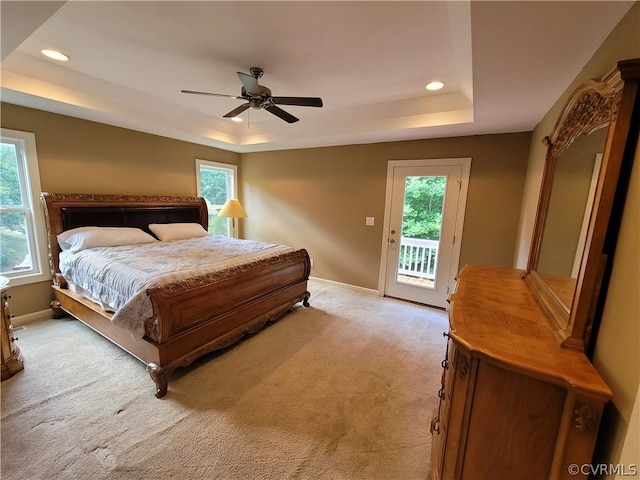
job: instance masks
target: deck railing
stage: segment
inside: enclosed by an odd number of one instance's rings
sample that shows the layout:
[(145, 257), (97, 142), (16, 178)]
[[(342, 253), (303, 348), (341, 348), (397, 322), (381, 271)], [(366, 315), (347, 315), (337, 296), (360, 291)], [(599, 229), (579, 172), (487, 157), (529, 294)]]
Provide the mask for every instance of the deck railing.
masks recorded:
[(401, 241), (398, 270), (398, 275), (405, 275), (434, 281), (436, 276), (437, 256), (439, 245), (439, 241), (408, 238), (402, 237)]

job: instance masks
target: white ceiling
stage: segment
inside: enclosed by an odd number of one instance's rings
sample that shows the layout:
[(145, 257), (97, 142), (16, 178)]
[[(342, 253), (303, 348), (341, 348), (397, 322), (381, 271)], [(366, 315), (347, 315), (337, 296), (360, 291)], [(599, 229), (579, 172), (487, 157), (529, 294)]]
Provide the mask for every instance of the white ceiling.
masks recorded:
[[(124, 1), (14, 2), (2, 0), (2, 58), (1, 95), (3, 101), (230, 150), (243, 152), (532, 130), (634, 2), (617, 1), (442, 1), (318, 1), (190, 1)], [(241, 125), (221, 117), (243, 102), (237, 99), (182, 94), (181, 88), (239, 96), (241, 86), (236, 71), (248, 73), (253, 65), (265, 69), (259, 84), (269, 87), (275, 96), (319, 96), (325, 107), (281, 107), (301, 119), (290, 125), (264, 110), (248, 109)], [(41, 48), (55, 48), (67, 54), (71, 60), (61, 64), (40, 55)], [(445, 81), (445, 89), (435, 93), (425, 91), (424, 84), (435, 79)]]

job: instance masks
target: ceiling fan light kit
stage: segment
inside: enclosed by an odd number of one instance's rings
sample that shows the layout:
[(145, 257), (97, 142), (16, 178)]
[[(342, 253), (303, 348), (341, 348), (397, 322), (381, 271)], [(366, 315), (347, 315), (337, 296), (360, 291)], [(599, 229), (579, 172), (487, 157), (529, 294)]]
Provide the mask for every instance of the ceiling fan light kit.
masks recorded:
[(280, 105), (301, 106), (312, 107), (323, 107), (322, 99), (318, 97), (295, 97), (273, 96), (270, 89), (258, 83), (258, 79), (263, 76), (263, 70), (258, 67), (252, 67), (249, 74), (241, 72), (236, 72), (242, 84), (241, 95), (237, 96), (222, 94), (189, 90), (181, 90), (182, 93), (213, 96), (219, 96), (236, 99), (242, 99), (247, 102), (237, 107), (222, 117), (235, 119), (246, 110), (250, 108), (259, 109), (263, 109), (289, 123), (296, 123), (299, 119), (277, 106)]

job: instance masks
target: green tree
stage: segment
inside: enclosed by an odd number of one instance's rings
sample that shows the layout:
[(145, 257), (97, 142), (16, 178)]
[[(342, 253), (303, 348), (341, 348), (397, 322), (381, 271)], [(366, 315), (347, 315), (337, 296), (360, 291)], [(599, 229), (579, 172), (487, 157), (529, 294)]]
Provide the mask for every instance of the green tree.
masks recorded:
[(214, 213), (211, 208), (213, 206), (220, 208), (225, 203), (228, 193), (228, 182), (229, 176), (226, 172), (212, 169), (202, 168), (200, 171), (200, 179), (201, 195), (206, 200), (210, 207), (209, 224), (208, 229), (209, 233), (214, 234), (227, 235), (227, 228), (228, 220), (225, 218), (217, 217), (217, 209)]
[(407, 178), (405, 189), (404, 210), (402, 236), (404, 237), (431, 240), (439, 240), (440, 236), (443, 206), (446, 183), (446, 176), (412, 176)]
[[(25, 214), (18, 212), (2, 212), (0, 216), (0, 271), (10, 271), (27, 256), (29, 252), (26, 236)], [(22, 205), (22, 197), (20, 189), (18, 165), (18, 159), (15, 145), (8, 143), (0, 143), (0, 206)]]
[(227, 184), (228, 174), (225, 172), (208, 169), (202, 169), (200, 173), (201, 189), (202, 195), (210, 205), (223, 205), (227, 198)]
[[(18, 164), (17, 154), (15, 145), (8, 143), (0, 143), (0, 206), (22, 205), (22, 198), (20, 190)], [(25, 229), (24, 222), (20, 215), (11, 215), (5, 214), (0, 217), (0, 227), (7, 230), (25, 233)]]

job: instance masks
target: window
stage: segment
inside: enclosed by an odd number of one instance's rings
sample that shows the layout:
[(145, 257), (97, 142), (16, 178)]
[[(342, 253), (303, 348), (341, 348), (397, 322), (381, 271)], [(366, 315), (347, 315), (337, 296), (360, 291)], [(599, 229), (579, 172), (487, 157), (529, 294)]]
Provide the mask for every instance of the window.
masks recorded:
[(45, 264), (47, 253), (46, 231), (42, 211), (39, 200), (40, 184), (35, 138), (33, 133), (2, 129), (0, 149), (0, 274), (12, 279), (12, 284), (17, 285), (47, 280), (50, 276)]
[(232, 236), (231, 219), (216, 216), (218, 212), (222, 207), (228, 198), (237, 198), (237, 166), (233, 165), (202, 160), (196, 160), (197, 182), (197, 194), (205, 199), (207, 203), (209, 215), (209, 227), (208, 229), (210, 233), (228, 236)]

